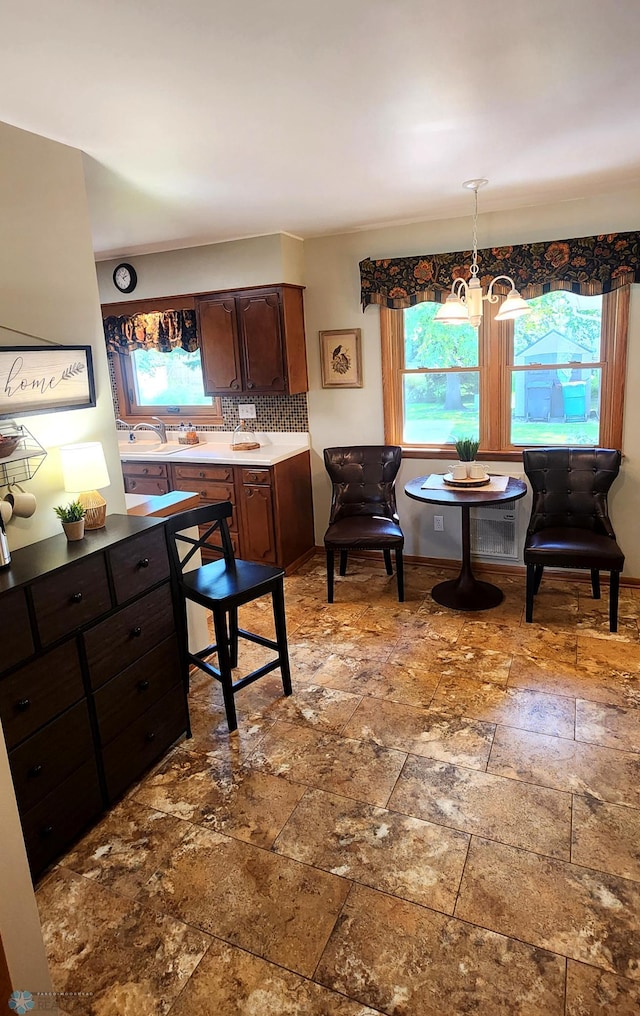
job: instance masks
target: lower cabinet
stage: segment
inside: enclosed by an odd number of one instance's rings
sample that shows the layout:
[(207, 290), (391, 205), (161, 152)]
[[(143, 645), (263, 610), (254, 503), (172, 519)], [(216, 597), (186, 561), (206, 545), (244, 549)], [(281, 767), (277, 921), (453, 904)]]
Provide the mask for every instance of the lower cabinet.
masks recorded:
[(229, 500), (233, 506), (230, 531), (234, 551), (241, 559), (272, 564), (291, 570), (314, 550), (314, 541), (310, 459), (309, 451), (305, 451), (270, 467), (251, 467), (198, 463), (171, 463), (169, 477), (172, 489), (199, 492), (201, 504)]
[(128, 493), (144, 495), (161, 495), (169, 492), (168, 469), (166, 463), (157, 463), (126, 461), (122, 463), (125, 491)]
[[(13, 553), (11, 572), (0, 573), (0, 610), (6, 606), (24, 618), (23, 604), (31, 604), (28, 637), (14, 641), (10, 667), (0, 662), (0, 712), (28, 857), (35, 879), (180, 736), (189, 732), (186, 689), (178, 647), (166, 541), (162, 520), (108, 515), (105, 529), (89, 532), (80, 546), (75, 545), (72, 563), (63, 534)], [(95, 576), (104, 576), (108, 596), (95, 596)], [(37, 610), (47, 593), (50, 597), (42, 611)], [(10, 583), (22, 585), (17, 592)]]

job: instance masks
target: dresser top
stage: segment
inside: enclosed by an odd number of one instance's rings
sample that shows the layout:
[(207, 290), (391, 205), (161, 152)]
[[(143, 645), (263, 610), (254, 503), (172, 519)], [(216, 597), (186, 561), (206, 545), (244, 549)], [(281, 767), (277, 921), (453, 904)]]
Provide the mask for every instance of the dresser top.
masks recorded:
[(113, 514), (107, 516), (105, 526), (97, 530), (86, 530), (84, 539), (69, 543), (63, 533), (24, 547), (12, 552), (11, 566), (0, 571), (0, 594), (24, 585), (44, 575), (49, 574), (74, 562), (106, 550), (113, 546), (142, 532), (164, 524), (164, 519)]

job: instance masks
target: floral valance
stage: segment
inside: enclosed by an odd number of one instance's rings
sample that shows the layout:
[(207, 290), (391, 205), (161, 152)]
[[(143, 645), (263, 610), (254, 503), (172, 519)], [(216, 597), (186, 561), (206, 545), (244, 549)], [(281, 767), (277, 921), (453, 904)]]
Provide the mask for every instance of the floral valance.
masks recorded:
[[(484, 288), (497, 275), (507, 275), (514, 279), (517, 288), (526, 299), (557, 289), (562, 289), (585, 295), (606, 293), (628, 284), (640, 281), (640, 232), (626, 232), (573, 239), (488, 248), (478, 251), (480, 278)], [(362, 305), (377, 304), (394, 309), (406, 308), (424, 301), (444, 302), (454, 280), (459, 277), (468, 280), (472, 255), (470, 251), (376, 260), (366, 259), (360, 263)]]
[(128, 354), (136, 349), (156, 349), (161, 352), (170, 352), (178, 346), (191, 353), (198, 347), (195, 314), (194, 310), (170, 310), (162, 312), (143, 313), (126, 316), (110, 316), (103, 320), (107, 348), (109, 352)]

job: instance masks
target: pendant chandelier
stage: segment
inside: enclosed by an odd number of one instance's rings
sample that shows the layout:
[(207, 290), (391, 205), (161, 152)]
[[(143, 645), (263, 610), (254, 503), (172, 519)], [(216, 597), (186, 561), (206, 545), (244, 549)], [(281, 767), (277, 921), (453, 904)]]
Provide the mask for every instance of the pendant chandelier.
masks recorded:
[(485, 179), (473, 179), (464, 182), (462, 186), (474, 192), (473, 242), (473, 251), (469, 282), (462, 278), (455, 279), (452, 285), (450, 294), (435, 316), (435, 320), (447, 324), (455, 325), (468, 324), (477, 329), (482, 319), (483, 301), (496, 304), (500, 298), (492, 289), (499, 280), (510, 284), (511, 290), (506, 296), (495, 318), (499, 321), (511, 320), (530, 312), (531, 308), (516, 289), (514, 281), (509, 276), (501, 275), (493, 278), (489, 284), (487, 293), (483, 294), (479, 277), (477, 234), (478, 190), (489, 182)]

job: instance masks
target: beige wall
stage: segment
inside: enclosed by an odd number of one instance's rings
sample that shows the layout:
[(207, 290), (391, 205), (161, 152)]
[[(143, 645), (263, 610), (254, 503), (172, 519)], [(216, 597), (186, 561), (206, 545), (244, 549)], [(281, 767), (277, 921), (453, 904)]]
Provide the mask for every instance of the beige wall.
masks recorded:
[[(12, 329), (62, 344), (92, 345), (97, 398), (97, 408), (20, 418), (50, 454), (33, 480), (22, 485), (38, 497), (37, 513), (29, 520), (12, 520), (6, 531), (12, 550), (61, 531), (51, 506), (69, 498), (63, 491), (57, 447), (62, 443), (95, 439), (103, 442), (112, 483), (104, 492), (111, 511), (125, 511), (124, 496), (114, 424), (80, 152), (0, 123), (0, 346), (40, 344), (41, 340), (17, 334)], [(19, 988), (43, 992), (51, 988), (3, 738), (0, 735), (0, 930), (13, 983)]]
[[(63, 490), (58, 445), (77, 441), (102, 440), (112, 485), (103, 491), (110, 512), (125, 511), (123, 485), (119, 461), (86, 198), (81, 152), (0, 123), (0, 346), (47, 344), (43, 340), (63, 344), (83, 344), (92, 346), (97, 402), (96, 408), (24, 417), (20, 419), (49, 453), (34, 479), (22, 485), (38, 497), (38, 509), (31, 519), (12, 519), (6, 532), (12, 550), (60, 532), (60, 524), (52, 510), (52, 506), (71, 499)], [(41, 337), (34, 339), (11, 330)]]
[[(398, 226), (307, 240), (304, 245), (306, 290), (305, 308), (310, 379), (309, 408), (317, 544), (321, 544), (328, 514), (329, 485), (321, 458), (324, 446), (384, 441), (380, 347), (379, 309), (373, 306), (361, 311), (358, 262), (367, 257), (376, 258), (469, 249), (471, 236), (471, 217)], [(479, 216), (479, 243), (481, 247), (640, 229), (640, 188), (585, 201), (575, 201)], [(640, 577), (640, 546), (637, 541), (635, 517), (640, 505), (640, 456), (634, 446), (634, 437), (640, 433), (640, 404), (633, 394), (640, 384), (640, 286), (633, 286), (632, 295), (623, 471), (611, 494), (610, 507), (617, 534), (627, 559), (625, 574)], [(442, 471), (442, 462), (426, 459), (404, 460), (398, 484), (398, 504), (406, 540), (406, 553), (420, 556), (449, 558), (459, 556), (460, 519), (456, 509), (431, 508), (409, 500), (401, 490), (408, 479), (434, 471)], [(318, 331), (346, 327), (362, 328), (364, 388), (340, 391), (320, 388)], [(433, 533), (432, 517), (435, 511), (445, 516), (445, 533)], [(528, 502), (525, 498), (520, 513), (520, 529), (522, 538)], [(506, 463), (495, 463), (496, 471), (504, 471)]]
[[(303, 242), (284, 233), (179, 250), (99, 262), (96, 266), (100, 296), (100, 302), (104, 303), (194, 292), (203, 292), (280, 283), (303, 284)], [(136, 270), (138, 281), (135, 291), (129, 295), (119, 293), (113, 284), (112, 277), (114, 266), (124, 260), (132, 264)]]

